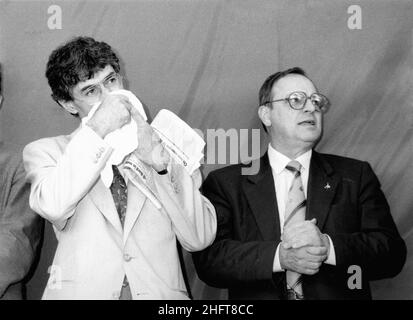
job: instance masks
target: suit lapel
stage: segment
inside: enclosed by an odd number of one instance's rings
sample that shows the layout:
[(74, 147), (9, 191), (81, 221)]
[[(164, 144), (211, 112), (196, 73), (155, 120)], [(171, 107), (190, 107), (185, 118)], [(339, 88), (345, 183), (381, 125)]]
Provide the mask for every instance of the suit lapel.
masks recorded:
[(98, 209), (114, 227), (119, 233), (122, 233), (122, 227), (113, 199), (110, 189), (106, 188), (103, 183), (101, 179), (99, 178), (94, 186), (89, 193), (89, 195), (95, 205)]
[(260, 161), (260, 168), (258, 174), (254, 175), (246, 176), (243, 182), (243, 190), (256, 220), (264, 241), (279, 240), (281, 236), (279, 215), (276, 198), (274, 182), (271, 167), (270, 168), (267, 152), (262, 158), (254, 161)]
[[(99, 176), (99, 178), (88, 194), (95, 205), (98, 209), (120, 234), (122, 233), (122, 226), (116, 209), (110, 189), (106, 188), (102, 181)], [(83, 127), (81, 123), (78, 128), (73, 132), (69, 135), (64, 137), (65, 139), (65, 144), (62, 153), (66, 146), (77, 132)]]
[(127, 209), (124, 226), (123, 240), (124, 244), (125, 244), (129, 234), (139, 216), (142, 211), (142, 208), (147, 198), (137, 187), (136, 188), (130, 180), (128, 183), (128, 192)]
[(336, 192), (337, 186), (340, 180), (339, 176), (335, 174), (333, 169), (323, 156), (314, 151), (310, 163), (310, 168), (308, 184), (307, 201), (306, 220), (310, 220), (313, 218), (317, 218), (317, 225), (320, 230), (322, 230), (329, 212), (332, 201)]

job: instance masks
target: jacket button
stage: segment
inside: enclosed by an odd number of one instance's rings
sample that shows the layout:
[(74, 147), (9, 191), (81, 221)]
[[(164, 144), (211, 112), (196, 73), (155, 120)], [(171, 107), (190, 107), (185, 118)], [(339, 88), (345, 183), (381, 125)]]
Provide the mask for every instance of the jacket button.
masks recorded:
[(129, 262), (132, 258), (129, 254), (125, 253), (124, 256), (124, 260), (127, 262)]

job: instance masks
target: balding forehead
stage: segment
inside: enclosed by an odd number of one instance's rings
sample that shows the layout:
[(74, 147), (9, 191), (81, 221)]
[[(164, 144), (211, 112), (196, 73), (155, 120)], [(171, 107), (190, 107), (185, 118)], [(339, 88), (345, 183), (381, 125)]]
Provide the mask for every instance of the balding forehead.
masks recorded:
[(313, 94), (311, 93), (317, 92), (317, 89), (313, 82), (307, 77), (302, 75), (296, 74), (289, 74), (284, 77), (278, 80), (273, 86), (271, 91), (273, 99), (281, 97), (284, 98), (286, 94), (296, 91), (302, 91), (308, 94)]

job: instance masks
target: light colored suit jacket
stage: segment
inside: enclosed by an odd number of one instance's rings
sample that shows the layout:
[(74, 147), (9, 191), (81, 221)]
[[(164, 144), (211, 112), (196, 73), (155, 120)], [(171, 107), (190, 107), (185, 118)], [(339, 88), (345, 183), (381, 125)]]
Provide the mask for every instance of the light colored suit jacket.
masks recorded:
[(201, 183), (199, 171), (191, 176), (176, 164), (167, 175), (159, 175), (152, 169), (152, 176), (162, 208), (158, 210), (146, 196), (129, 181), (128, 186), (128, 201), (125, 222), (123, 229), (110, 191), (100, 179), (100, 173), (114, 150), (90, 128), (84, 127), (78, 129), (69, 136), (61, 136), (42, 139), (31, 143), (24, 148), (23, 157), (28, 179), (31, 183), (30, 206), (41, 215), (53, 223), (58, 243), (48, 283), (42, 299), (118, 299), (125, 274), (128, 279), (133, 299), (188, 299), (178, 255), (176, 238), (187, 251), (196, 251), (201, 250), (211, 244), (215, 238), (217, 221), (214, 207), (198, 190)]

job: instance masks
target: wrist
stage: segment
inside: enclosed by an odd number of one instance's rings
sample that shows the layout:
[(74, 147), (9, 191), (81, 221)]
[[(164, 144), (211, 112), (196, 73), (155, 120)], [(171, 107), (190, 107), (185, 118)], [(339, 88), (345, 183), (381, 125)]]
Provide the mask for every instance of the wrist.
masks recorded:
[(322, 234), (321, 237), (324, 245), (327, 249), (327, 257), (329, 256), (330, 250), (330, 243), (329, 238), (327, 234)]
[(98, 135), (99, 135), (103, 140), (107, 134), (107, 131), (101, 128), (92, 121), (90, 120), (86, 122), (86, 125), (89, 127)]
[(285, 250), (282, 243), (280, 243), (279, 248), (278, 255), (279, 253), (279, 259), (280, 267), (285, 270), (287, 269), (285, 263)]

